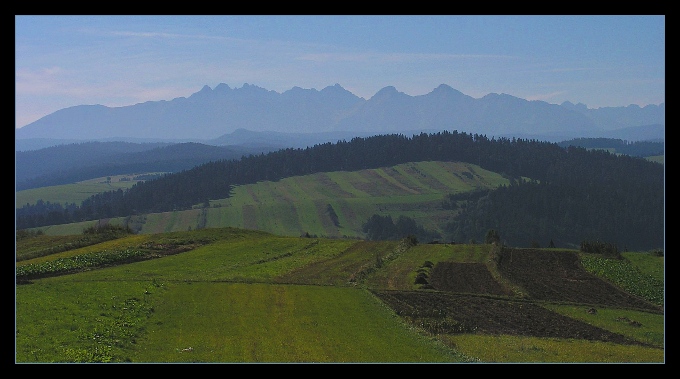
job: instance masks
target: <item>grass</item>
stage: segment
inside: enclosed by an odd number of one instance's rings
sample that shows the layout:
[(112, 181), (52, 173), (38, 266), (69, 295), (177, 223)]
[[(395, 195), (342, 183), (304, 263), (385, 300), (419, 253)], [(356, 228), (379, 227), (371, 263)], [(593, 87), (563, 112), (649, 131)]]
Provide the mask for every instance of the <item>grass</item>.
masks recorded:
[[(608, 259), (592, 254), (582, 254), (581, 262), (585, 269), (590, 272), (602, 277), (632, 293), (646, 299), (655, 304), (663, 306), (665, 297), (665, 285), (663, 277), (659, 278), (658, 273), (658, 268), (652, 268), (651, 263), (641, 263), (637, 259), (637, 266), (626, 260), (612, 259)], [(647, 274), (637, 267), (643, 267), (647, 271), (651, 271), (657, 273), (654, 275)], [(650, 257), (649, 261), (654, 261), (658, 262), (658, 257)]]
[[(200, 226), (216, 228), (221, 227), (233, 227), (264, 230), (278, 235), (297, 236), (306, 233), (317, 236), (358, 238), (363, 237), (362, 226), (373, 214), (385, 215), (390, 214), (395, 220), (401, 215), (413, 218), (418, 224), (441, 233), (441, 219), (451, 216), (451, 212), (442, 209), (441, 203), (447, 194), (468, 191), (475, 188), (495, 188), (502, 184), (508, 184), (507, 180), (500, 175), (471, 164), (458, 162), (415, 162), (389, 167), (351, 172), (342, 171), (316, 174), (286, 178), (275, 182), (265, 181), (247, 185), (235, 186), (229, 199), (212, 199), (207, 210), (205, 226), (200, 224), (200, 209), (149, 214), (138, 232), (147, 234), (195, 229)], [(47, 186), (38, 192), (17, 191), (17, 204), (34, 203), (39, 199), (59, 203), (61, 189)], [(90, 222), (40, 228), (46, 235), (78, 234)], [(325, 212), (327, 204), (332, 204), (340, 220), (340, 226), (334, 226)], [(89, 184), (80, 183), (72, 185), (71, 192), (83, 192)], [(124, 217), (111, 220), (121, 225), (124, 221)]]
[(482, 262), (488, 260), (488, 254), (489, 246), (480, 244), (476, 245), (460, 244), (421, 244), (411, 248), (406, 252), (397, 256), (393, 260), (386, 262), (383, 268), (372, 275), (367, 281), (367, 285), (376, 288), (381, 288), (407, 290), (418, 289), (420, 285), (415, 284), (415, 278), (420, 269), (428, 261), (434, 264), (443, 261), (470, 262)]
[(546, 307), (559, 313), (567, 316), (585, 321), (590, 324), (598, 326), (631, 337), (631, 338), (661, 347), (664, 347), (664, 315), (629, 310), (623, 311), (619, 309), (600, 308), (596, 308), (596, 312), (592, 312), (593, 307), (575, 306), (565, 306), (547, 305)]
[[(543, 304), (551, 310), (659, 347), (654, 348), (572, 340), (474, 334), (433, 335), (408, 324), (368, 291), (373, 288), (415, 291), (414, 275), (425, 262), (453, 261), (487, 263), (491, 247), (483, 244), (422, 244), (410, 247), (397, 241), (377, 241), (279, 236), (260, 231), (231, 228), (207, 228), (198, 230), (153, 234), (137, 234), (19, 262), (16, 265), (39, 264), (116, 249), (168, 246), (193, 246), (193, 250), (165, 257), (60, 276), (33, 280), (31, 284), (16, 286), (15, 362), (227, 362), (250, 363), (281, 362), (387, 362), (399, 363), (414, 362), (664, 362), (664, 315), (629, 310), (598, 308), (595, 314), (588, 313), (582, 305)], [(640, 254), (628, 265), (653, 271), (660, 258), (649, 254)], [(45, 237), (27, 245), (34, 249), (55, 242)]]
[(451, 354), (440, 350), (396, 320), (392, 314), (367, 292), (344, 288), (329, 288), (309, 286), (201, 282), (172, 284), (168, 286), (168, 294), (156, 308), (158, 316), (139, 344), (135, 360), (141, 362), (244, 362), (249, 363), (282, 362), (451, 362)]
[(474, 356), (482, 363), (506, 363), (511, 362), (534, 363), (631, 363), (664, 362), (664, 351), (660, 349), (615, 344), (603, 342), (596, 342), (577, 340), (550, 339), (504, 335), (498, 336), (465, 334), (463, 335), (447, 335), (439, 337), (447, 344), (466, 354)]
[(153, 311), (149, 294), (154, 293), (152, 283), (135, 281), (125, 282), (114, 281), (97, 283), (64, 281), (59, 278), (43, 279), (38, 285), (17, 286), (16, 291), (16, 362), (123, 362), (132, 360), (131, 348), (135, 343), (136, 339), (144, 330)]
[(651, 252), (625, 252), (621, 253), (624, 258), (644, 274), (649, 275), (657, 280), (664, 281), (664, 264), (665, 260), (664, 256), (655, 255)]
[[(208, 229), (197, 231), (121, 238), (119, 246), (133, 243), (132, 239), (144, 237), (144, 244), (187, 243), (212, 237), (213, 243), (188, 252), (163, 258), (58, 277), (41, 279), (16, 288), (17, 304), (17, 362), (24, 362), (405, 362), (450, 362), (458, 359), (455, 354), (412, 330), (367, 291), (347, 286), (312, 286), (263, 283), (311, 264), (335, 259), (361, 241), (279, 237), (253, 231)], [(369, 244), (354, 252), (354, 259), (359, 260)], [(93, 251), (95, 245), (78, 251)]]
[[(97, 178), (76, 183), (25, 190), (16, 192), (15, 200), (17, 209), (27, 204), (35, 204), (38, 199), (52, 203), (69, 204), (74, 203), (78, 205), (89, 197), (96, 194), (108, 191), (130, 188), (139, 181), (132, 180), (130, 175), (118, 175), (111, 176), (111, 180), (107, 182), (107, 177)], [(125, 180), (121, 181), (122, 178), (128, 178), (131, 180)]]

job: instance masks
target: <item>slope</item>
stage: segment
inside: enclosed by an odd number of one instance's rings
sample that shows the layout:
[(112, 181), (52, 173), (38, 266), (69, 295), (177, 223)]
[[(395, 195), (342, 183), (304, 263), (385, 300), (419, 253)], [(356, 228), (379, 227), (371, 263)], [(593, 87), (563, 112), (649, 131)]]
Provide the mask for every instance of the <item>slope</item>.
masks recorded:
[[(623, 304), (616, 307), (594, 302), (589, 292), (621, 294), (621, 290), (594, 276), (581, 283), (586, 298), (573, 296), (567, 306), (590, 312), (586, 318), (565, 314), (558, 297), (532, 297), (547, 285), (559, 288), (565, 281), (542, 270), (546, 260), (552, 262), (553, 273), (566, 272), (581, 278), (590, 275), (572, 262), (581, 255), (577, 251), (513, 250), (514, 257), (528, 252), (527, 259), (513, 259), (512, 266), (535, 279), (520, 283), (503, 275), (507, 269), (493, 270), (493, 245), (435, 244), (413, 246), (403, 241), (374, 242), (275, 236), (266, 233), (228, 228), (129, 237), (20, 263), (24, 266), (88, 253), (128, 249), (170, 248), (200, 243), (191, 250), (147, 260), (34, 281), (17, 287), (17, 360), (21, 362), (125, 361), (140, 362), (503, 362), (502, 354), (512, 354), (515, 362), (663, 362), (663, 311), (651, 306), (643, 310)], [(472, 293), (452, 287), (426, 290), (412, 280), (426, 267), (432, 268), (430, 278), (436, 283), (436, 266), (483, 264), (492, 275), (482, 275), (472, 281), (513, 286), (521, 285), (529, 296), (488, 294), (482, 290)], [(514, 352), (517, 341), (528, 346), (518, 354)], [(493, 357), (478, 348), (495, 352)]]
[[(333, 237), (364, 237), (362, 226), (373, 214), (410, 217), (427, 229), (436, 231), (453, 212), (442, 208), (442, 201), (447, 194), (465, 192), (480, 188), (491, 189), (509, 182), (501, 176), (472, 164), (456, 162), (414, 162), (396, 166), (356, 171), (341, 171), (291, 177), (275, 181), (264, 181), (254, 184), (235, 186), (230, 197), (199, 205), (191, 210), (157, 213), (111, 219), (111, 222), (129, 226), (140, 233), (155, 233), (214, 227), (235, 227), (262, 230), (280, 235), (297, 236), (305, 234)], [(85, 222), (41, 228), (48, 234), (52, 235), (77, 233), (93, 222)], [(337, 215), (337, 226), (332, 220), (329, 208)], [(25, 200), (21, 191), (17, 196)]]

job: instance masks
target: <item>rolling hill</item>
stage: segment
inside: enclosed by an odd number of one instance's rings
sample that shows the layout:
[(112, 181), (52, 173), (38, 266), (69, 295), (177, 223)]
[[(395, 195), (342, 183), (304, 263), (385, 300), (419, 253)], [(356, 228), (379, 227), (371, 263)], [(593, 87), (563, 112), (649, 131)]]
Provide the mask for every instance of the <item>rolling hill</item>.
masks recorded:
[[(438, 233), (442, 239), (457, 241), (481, 240), (489, 229), (499, 230), (509, 244), (516, 246), (546, 245), (550, 242), (562, 247), (576, 247), (585, 239), (604, 240), (616, 243), (624, 249), (651, 249), (663, 246), (663, 166), (627, 155), (615, 155), (599, 149), (592, 150), (537, 141), (496, 139), (456, 132), (407, 137), (395, 135), (380, 136), (328, 143), (304, 149), (286, 149), (236, 160), (210, 162), (181, 172), (136, 184), (126, 191), (118, 190), (90, 196), (80, 204), (28, 204), (17, 209), (17, 225), (19, 229), (111, 219), (122, 219), (136, 230), (161, 222), (150, 230), (175, 230), (175, 224), (183, 228), (219, 225), (226, 219), (248, 228), (261, 228), (288, 235), (360, 236), (367, 231), (360, 226), (374, 215), (395, 217), (387, 225), (404, 215), (403, 225), (415, 219), (418, 227)], [(287, 178), (323, 174), (321, 184), (326, 198), (309, 199), (306, 186), (276, 189), (276, 184)], [(498, 175), (504, 182), (492, 181), (494, 188), (475, 182), (461, 190), (451, 180), (456, 174), (458, 179), (474, 179), (478, 169)], [(475, 172), (443, 168), (447, 161), (475, 164)], [(267, 205), (261, 204), (257, 193), (243, 194), (233, 199), (238, 187), (261, 191)], [(424, 167), (395, 170), (400, 164), (428, 162), (441, 168)], [(336, 172), (350, 172), (350, 177), (337, 178)], [(266, 182), (275, 184), (251, 188), (246, 186)], [(353, 174), (363, 170), (379, 170), (372, 173)], [(224, 198), (227, 206), (217, 210)], [(430, 240), (435, 233), (425, 233)]]

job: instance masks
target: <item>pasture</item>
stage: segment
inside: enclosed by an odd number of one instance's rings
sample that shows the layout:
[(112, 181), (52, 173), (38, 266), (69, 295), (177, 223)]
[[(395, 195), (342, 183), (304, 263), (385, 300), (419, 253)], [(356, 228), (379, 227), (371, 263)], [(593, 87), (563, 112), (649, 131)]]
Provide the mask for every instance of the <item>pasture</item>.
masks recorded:
[[(658, 293), (636, 295), (607, 279), (607, 267), (645, 274), (634, 279), (645, 281), (663, 280), (663, 258), (643, 252), (627, 253), (635, 257), (590, 272), (572, 263), (585, 257), (576, 250), (512, 249), (512, 260), (496, 258), (504, 253), (487, 244), (410, 244), (406, 241), (372, 241), (284, 236), (237, 228), (205, 228), (199, 230), (132, 235), (17, 262), (17, 277), (50, 266), (52, 274), (25, 276), (24, 284), (16, 284), (15, 362), (125, 362), (298, 363), (325, 362), (359, 363), (624, 362), (664, 363), (665, 342), (663, 302), (657, 305)], [(78, 267), (85, 256), (108, 259)], [(139, 260), (119, 253), (128, 250), (137, 251)], [(457, 283), (463, 272), (479, 272)], [(72, 263), (62, 272), (56, 261)], [(500, 287), (509, 290), (501, 295), (489, 289)], [(537, 292), (536, 288), (555, 288), (557, 292)], [(421, 275), (431, 287), (415, 281)], [(41, 235), (46, 246), (55, 242)], [(39, 242), (25, 244), (35, 251)], [(565, 289), (564, 295), (556, 296), (560, 287)], [(554, 262), (547, 273), (545, 262)]]
[[(509, 182), (498, 174), (468, 163), (454, 162), (416, 162), (389, 167), (351, 172), (331, 172), (286, 178), (275, 182), (267, 181), (233, 187), (229, 198), (210, 200), (210, 206), (205, 208), (199, 205), (190, 210), (157, 213), (134, 217), (123, 217), (113, 218), (108, 221), (121, 225), (130, 224), (137, 232), (146, 234), (193, 230), (206, 227), (212, 228), (231, 227), (262, 230), (278, 235), (299, 236), (307, 233), (312, 236), (358, 238), (363, 237), (362, 224), (375, 214), (383, 216), (390, 215), (396, 220), (400, 215), (410, 217), (426, 229), (438, 231), (441, 226), (440, 219), (450, 217), (452, 211), (443, 210), (441, 204), (447, 194), (465, 192), (475, 188), (495, 188)], [(17, 192), (17, 205), (28, 203), (33, 204), (38, 200), (56, 202), (64, 196), (59, 188), (47, 187), (43, 189)], [(79, 223), (41, 227), (47, 235), (76, 234), (94, 223), (90, 221)], [(74, 184), (70, 191), (82, 193), (89, 187), (80, 188), (86, 184)], [(330, 205), (338, 218), (337, 224), (333, 222), (328, 211)]]

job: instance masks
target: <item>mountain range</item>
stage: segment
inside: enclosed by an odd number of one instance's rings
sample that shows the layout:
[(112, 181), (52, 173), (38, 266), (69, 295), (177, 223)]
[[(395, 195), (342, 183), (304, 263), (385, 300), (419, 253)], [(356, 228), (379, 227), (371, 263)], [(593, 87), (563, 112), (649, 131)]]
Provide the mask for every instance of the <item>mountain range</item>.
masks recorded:
[(15, 131), (16, 150), (38, 146), (43, 147), (65, 142), (88, 141), (169, 142), (198, 142), (214, 145), (285, 145), (290, 148), (363, 136), (398, 133), (403, 134), (452, 130), (495, 137), (509, 137), (528, 138), (555, 142), (573, 138), (618, 138), (632, 141), (665, 139), (665, 103), (641, 107), (636, 105), (592, 109), (581, 103), (564, 102), (560, 105), (539, 101), (531, 101), (505, 94), (490, 94), (478, 99), (468, 96), (444, 83), (425, 95), (410, 96), (391, 86), (385, 87), (367, 100), (351, 93), (338, 84), (318, 90), (295, 87), (280, 94), (248, 83), (236, 89), (222, 83), (212, 89), (207, 85), (192, 95), (171, 100), (150, 101), (129, 106), (111, 107), (100, 105), (80, 105), (59, 110)]

